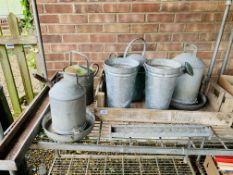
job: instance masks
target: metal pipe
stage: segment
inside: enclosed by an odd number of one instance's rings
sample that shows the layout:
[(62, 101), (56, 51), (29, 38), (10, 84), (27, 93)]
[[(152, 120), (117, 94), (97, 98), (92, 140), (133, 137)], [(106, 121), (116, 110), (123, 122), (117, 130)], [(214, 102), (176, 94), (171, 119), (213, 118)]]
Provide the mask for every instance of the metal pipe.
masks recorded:
[(31, 3), (32, 1), (32, 6), (34, 19), (36, 31), (37, 32), (38, 44), (40, 52), (40, 57), (42, 65), (43, 76), (46, 78), (48, 78), (46, 65), (45, 58), (44, 48), (43, 43), (41, 31), (40, 22), (38, 14), (38, 8), (37, 10), (36, 0), (32, 0)]
[(219, 149), (198, 148), (183, 148), (185, 147), (179, 148), (170, 148), (166, 147), (162, 148), (160, 147), (146, 146), (123, 146), (118, 145), (116, 146), (104, 145), (84, 144), (67, 144), (63, 143), (47, 142), (38, 142), (38, 148), (43, 149), (47, 149), (68, 150), (77, 150), (81, 151), (102, 152), (112, 152), (117, 153), (138, 154), (158, 154), (179, 155), (216, 155), (229, 156), (233, 156), (233, 150)]
[(227, 48), (225, 53), (224, 58), (220, 72), (220, 74), (218, 78), (223, 74), (226, 68), (227, 63), (229, 58), (229, 55), (231, 51), (233, 39), (233, 28), (232, 28), (228, 43)]
[(219, 32), (217, 38), (217, 39), (212, 57), (208, 70), (207, 77), (207, 81), (206, 79), (207, 83), (208, 83), (208, 82), (211, 77), (213, 70), (216, 60), (216, 58), (219, 47), (223, 33), (226, 21), (228, 14), (232, 1), (230, 0), (226, 0), (226, 6), (223, 17)]

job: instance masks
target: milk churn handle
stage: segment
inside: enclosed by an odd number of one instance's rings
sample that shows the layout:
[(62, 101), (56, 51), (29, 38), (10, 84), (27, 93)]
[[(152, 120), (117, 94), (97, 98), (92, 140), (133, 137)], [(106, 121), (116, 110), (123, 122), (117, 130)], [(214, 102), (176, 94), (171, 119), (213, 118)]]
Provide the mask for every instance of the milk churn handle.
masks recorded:
[(70, 51), (69, 54), (69, 63), (71, 67), (72, 63), (72, 56), (73, 52), (75, 54), (77, 54), (83, 57), (84, 59), (85, 57), (88, 72), (88, 75), (90, 75), (89, 62), (88, 58), (89, 59), (85, 54), (84, 54), (78, 51), (72, 50), (74, 51)]
[(132, 45), (135, 41), (140, 40), (142, 41), (144, 46), (143, 49), (142, 56), (144, 56), (146, 51), (146, 40), (145, 42), (144, 38), (137, 38), (135, 39), (134, 39), (128, 43), (127, 47), (126, 48), (124, 53), (124, 57), (122, 58), (126, 58), (126, 56), (128, 52), (128, 51), (132, 46)]
[(193, 54), (196, 58), (198, 48), (197, 47), (195, 44), (185, 43), (184, 48), (184, 52), (188, 51), (187, 50), (187, 46), (188, 47), (192, 48)]

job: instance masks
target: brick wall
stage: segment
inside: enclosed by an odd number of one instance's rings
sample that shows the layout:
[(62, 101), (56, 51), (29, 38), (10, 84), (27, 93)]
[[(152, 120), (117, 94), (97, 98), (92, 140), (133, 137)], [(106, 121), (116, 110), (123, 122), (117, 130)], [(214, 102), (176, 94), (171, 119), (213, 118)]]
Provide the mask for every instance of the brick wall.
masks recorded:
[[(180, 53), (185, 42), (191, 42), (196, 44), (199, 48), (198, 55), (201, 58), (208, 64), (210, 60), (215, 43), (217, 31), (218, 32), (225, 6), (225, 1), (213, 1), (215, 0), (203, 1), (199, 0), (193, 1), (189, 0), (185, 1), (171, 0), (37, 0), (40, 17), (46, 56), (47, 66), (50, 74), (57, 70), (61, 70), (67, 63), (68, 57), (66, 53), (71, 50), (78, 50), (87, 54), (93, 62), (101, 63), (111, 52), (122, 53), (130, 40), (137, 37), (144, 37), (148, 43), (146, 56), (149, 58), (157, 58), (162, 57), (167, 58), (171, 58)], [(231, 9), (228, 19), (226, 28), (220, 48), (216, 67), (218, 67), (222, 59), (233, 20), (233, 13)], [(142, 49), (142, 45), (138, 44), (133, 47), (133, 51), (137, 51)], [(233, 69), (233, 61), (231, 59), (228, 69)]]

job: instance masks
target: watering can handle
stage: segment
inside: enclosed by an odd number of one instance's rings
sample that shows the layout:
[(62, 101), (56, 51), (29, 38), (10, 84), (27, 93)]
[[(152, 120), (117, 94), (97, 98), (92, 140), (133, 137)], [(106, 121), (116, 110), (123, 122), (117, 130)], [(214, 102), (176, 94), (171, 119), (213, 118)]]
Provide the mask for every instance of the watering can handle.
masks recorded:
[(135, 41), (140, 40), (142, 41), (144, 46), (143, 49), (142, 56), (144, 56), (146, 51), (146, 40), (145, 42), (144, 38), (137, 38), (135, 39), (134, 39), (128, 43), (128, 44), (125, 50), (123, 58), (126, 58), (126, 56), (128, 52), (128, 51), (132, 46), (132, 45)]
[(190, 47), (192, 49), (193, 53), (193, 54), (196, 58), (198, 48), (197, 47), (195, 44), (185, 43), (184, 46), (184, 52), (188, 51), (187, 50), (187, 47)]
[(93, 63), (95, 64), (91, 64), (96, 67), (95, 74), (94, 72), (94, 77), (98, 74), (99, 70), (99, 65), (97, 63)]
[(108, 57), (108, 59), (115, 58), (113, 56), (117, 57), (116, 53), (110, 53)]
[(74, 51), (70, 51), (69, 54), (69, 65), (72, 66), (72, 56), (73, 52), (75, 54), (77, 54), (83, 57), (84, 59), (85, 57), (87, 69), (88, 71), (88, 75), (90, 75), (89, 62), (88, 58), (89, 59), (85, 54), (84, 54), (78, 51), (72, 50)]

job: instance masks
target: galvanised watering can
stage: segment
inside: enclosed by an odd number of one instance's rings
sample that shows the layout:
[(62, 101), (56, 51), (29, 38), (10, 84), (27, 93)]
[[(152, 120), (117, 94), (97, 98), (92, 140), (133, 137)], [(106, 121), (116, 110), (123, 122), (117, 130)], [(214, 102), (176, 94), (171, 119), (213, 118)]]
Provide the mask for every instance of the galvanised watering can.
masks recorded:
[[(90, 65), (88, 57), (82, 53), (78, 51), (73, 51), (69, 52), (69, 66), (64, 69), (65, 72), (73, 73), (77, 74), (79, 83), (85, 88), (86, 92), (86, 104), (89, 105), (93, 102), (94, 98), (94, 78), (97, 74), (99, 69), (99, 65), (98, 64), (94, 64)], [(86, 66), (79, 65), (77, 64), (73, 64), (72, 59), (72, 55), (75, 54), (82, 56), (80, 57), (83, 58), (84, 58), (86, 62)], [(93, 66), (96, 66), (96, 69), (93, 68)]]
[[(182, 104), (195, 104), (197, 101), (197, 97), (200, 89), (201, 83), (203, 77), (205, 66), (205, 65), (201, 59), (200, 59), (196, 56), (197, 52), (197, 46), (193, 44), (190, 44), (186, 43), (184, 47), (184, 52), (178, 55), (173, 59), (179, 62), (182, 66), (186, 63), (188, 63), (192, 66), (193, 70), (193, 75), (186, 74), (182, 74), (182, 75), (178, 77), (176, 85), (172, 99), (172, 101)], [(193, 53), (187, 53), (187, 48), (191, 48), (192, 52)]]

